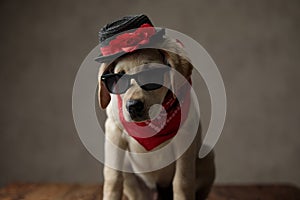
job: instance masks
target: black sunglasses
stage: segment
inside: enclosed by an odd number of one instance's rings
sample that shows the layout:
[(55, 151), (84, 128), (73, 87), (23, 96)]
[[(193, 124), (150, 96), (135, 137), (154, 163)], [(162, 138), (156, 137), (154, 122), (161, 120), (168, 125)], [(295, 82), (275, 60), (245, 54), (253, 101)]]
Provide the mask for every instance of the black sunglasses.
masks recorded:
[(131, 85), (131, 79), (134, 79), (142, 89), (148, 91), (155, 90), (161, 88), (164, 82), (164, 76), (165, 72), (169, 71), (171, 69), (168, 67), (160, 67), (162, 68), (158, 68), (146, 70), (132, 75), (120, 73), (115, 74), (111, 73), (102, 75), (101, 78), (109, 92), (113, 94), (122, 94), (126, 92), (127, 90)]

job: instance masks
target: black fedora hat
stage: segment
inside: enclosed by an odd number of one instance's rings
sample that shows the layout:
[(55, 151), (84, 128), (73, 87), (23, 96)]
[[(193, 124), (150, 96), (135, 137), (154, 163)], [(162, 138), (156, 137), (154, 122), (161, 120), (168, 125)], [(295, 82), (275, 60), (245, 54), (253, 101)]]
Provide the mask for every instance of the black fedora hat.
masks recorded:
[(143, 14), (140, 15), (126, 16), (120, 19), (106, 25), (99, 31), (100, 52), (99, 56), (95, 58), (95, 61), (102, 63), (110, 62), (124, 54), (132, 52), (138, 49), (150, 47), (149, 48), (159, 47), (159, 44), (164, 40), (165, 30), (162, 28), (155, 28), (149, 18)]

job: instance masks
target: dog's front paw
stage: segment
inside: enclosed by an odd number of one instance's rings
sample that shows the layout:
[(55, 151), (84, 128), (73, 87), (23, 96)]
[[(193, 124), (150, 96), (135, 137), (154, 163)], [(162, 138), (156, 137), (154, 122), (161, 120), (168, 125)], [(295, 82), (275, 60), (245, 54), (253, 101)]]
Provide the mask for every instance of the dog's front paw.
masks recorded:
[(122, 193), (114, 192), (109, 192), (111, 193), (107, 193), (103, 194), (103, 200), (121, 200), (122, 198)]
[(175, 188), (173, 192), (173, 199), (176, 200), (194, 200), (195, 198), (195, 193), (193, 189), (192, 189), (193, 187), (192, 186), (188, 188), (187, 187)]

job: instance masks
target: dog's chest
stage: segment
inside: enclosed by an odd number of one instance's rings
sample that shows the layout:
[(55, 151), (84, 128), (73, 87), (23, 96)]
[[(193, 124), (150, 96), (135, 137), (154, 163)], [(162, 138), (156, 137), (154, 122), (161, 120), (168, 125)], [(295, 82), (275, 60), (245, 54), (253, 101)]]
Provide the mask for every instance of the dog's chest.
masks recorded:
[[(171, 183), (175, 173), (175, 162), (172, 163), (167, 166), (154, 171), (149, 169), (154, 169), (166, 160), (165, 155), (159, 154), (156, 153), (154, 157), (150, 156), (149, 158), (151, 159), (139, 159), (139, 157), (130, 156), (129, 157), (127, 153), (127, 164), (131, 165), (132, 168), (135, 173), (141, 178), (142, 178), (149, 188), (155, 188), (158, 183), (161, 186), (167, 186)], [(124, 132), (127, 142), (128, 140), (128, 149), (130, 152), (143, 153), (150, 153), (156, 149), (156, 148), (150, 152), (146, 150), (133, 138), (125, 133)], [(157, 147), (157, 149), (161, 148), (161, 147), (166, 145), (169, 141), (166, 141)], [(148, 168), (150, 172), (144, 173), (139, 173), (144, 170)]]

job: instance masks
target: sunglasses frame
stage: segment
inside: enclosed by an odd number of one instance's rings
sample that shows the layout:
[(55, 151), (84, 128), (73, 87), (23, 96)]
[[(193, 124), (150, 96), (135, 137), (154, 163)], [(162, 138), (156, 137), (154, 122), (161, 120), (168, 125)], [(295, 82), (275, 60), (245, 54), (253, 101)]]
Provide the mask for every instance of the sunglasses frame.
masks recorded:
[[(158, 86), (160, 87), (156, 87), (153, 89), (146, 89), (148, 88), (144, 86), (149, 84), (142, 84), (139, 80), (139, 77), (140, 75), (148, 72), (148, 71), (161, 70), (160, 73), (164, 73), (163, 74), (168, 71), (170, 71), (170, 67), (159, 67), (161, 68), (148, 69), (144, 71), (139, 72), (134, 74), (127, 74), (115, 73), (111, 73), (103, 74), (101, 77), (101, 81), (103, 81), (108, 91), (112, 94), (122, 94), (126, 92), (130, 87), (130, 80), (134, 79), (143, 90), (149, 91), (158, 89), (162, 87), (163, 85)], [(128, 81), (127, 87), (125, 91), (117, 92), (112, 91), (108, 85), (108, 81), (107, 80), (112, 77), (119, 76), (119, 79), (121, 79), (124, 75)], [(153, 83), (151, 84), (156, 84), (157, 83)], [(152, 83), (148, 83), (150, 84)], [(157, 85), (159, 85), (158, 83)]]

